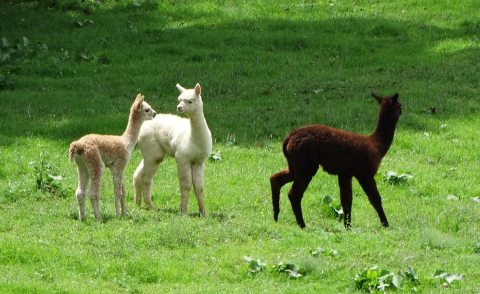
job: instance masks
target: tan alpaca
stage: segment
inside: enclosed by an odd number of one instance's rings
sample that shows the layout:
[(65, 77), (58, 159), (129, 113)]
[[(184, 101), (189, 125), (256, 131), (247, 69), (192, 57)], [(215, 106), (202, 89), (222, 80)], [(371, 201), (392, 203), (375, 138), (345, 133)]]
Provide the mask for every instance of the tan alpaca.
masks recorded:
[(156, 113), (144, 100), (144, 95), (138, 94), (131, 108), (128, 124), (126, 129), (122, 136), (89, 134), (70, 144), (69, 157), (71, 161), (75, 160), (78, 168), (78, 187), (76, 191), (76, 196), (79, 206), (79, 217), (81, 221), (85, 220), (85, 195), (90, 181), (91, 181), (90, 196), (95, 217), (98, 222), (102, 220), (99, 207), (99, 193), (102, 175), (105, 167), (110, 169), (113, 179), (115, 199), (115, 216), (120, 217), (120, 206), (122, 216), (126, 216), (125, 205), (125, 199), (126, 195), (123, 174), (132, 152), (137, 142), (141, 125), (145, 120), (149, 120), (155, 117)]

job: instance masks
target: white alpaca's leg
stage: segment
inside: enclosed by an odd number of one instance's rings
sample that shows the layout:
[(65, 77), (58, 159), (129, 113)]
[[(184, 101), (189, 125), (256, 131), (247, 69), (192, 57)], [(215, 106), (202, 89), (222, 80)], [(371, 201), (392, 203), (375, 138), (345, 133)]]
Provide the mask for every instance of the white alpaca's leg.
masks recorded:
[(199, 164), (193, 164), (191, 165), (192, 173), (192, 177), (195, 196), (196, 196), (199, 208), (199, 211), (201, 215), (206, 216), (207, 214), (204, 204), (203, 199), (204, 176), (204, 174), (205, 162), (203, 162)]
[(133, 176), (133, 182), (135, 198), (135, 201), (138, 207), (141, 205), (141, 199), (143, 196), (143, 179), (142, 181), (143, 168), (144, 164), (142, 160), (136, 169)]
[(76, 160), (77, 165), (78, 175), (78, 186), (76, 192), (76, 196), (79, 207), (79, 218), (82, 222), (86, 219), (85, 210), (85, 198), (87, 191), (88, 187), (89, 179), (88, 171), (84, 163), (79, 159)]
[(192, 174), (190, 164), (187, 162), (181, 162), (183, 161), (177, 159), (177, 170), (179, 179), (179, 183), (181, 196), (181, 202), (180, 211), (183, 215), (187, 213), (188, 201), (189, 192), (192, 186)]
[(84, 155), (87, 161), (89, 174), (91, 178), (90, 194), (90, 198), (92, 205), (95, 217), (97, 221), (101, 221), (102, 219), (100, 212), (99, 203), (100, 193), (101, 179), (104, 169), (104, 165), (98, 150), (95, 150)]
[[(123, 195), (123, 169), (116, 169), (112, 168), (111, 171), (113, 179), (115, 203), (115, 215), (116, 217), (120, 217), (120, 212), (121, 202), (124, 202)], [(124, 205), (122, 205), (122, 216), (125, 216)]]
[(151, 197), (151, 191), (153, 179), (154, 176), (162, 159), (154, 159), (144, 158), (139, 165), (136, 170), (134, 174), (135, 200), (138, 206), (142, 205), (141, 204), (141, 197), (143, 196), (145, 202), (148, 210), (153, 208)]

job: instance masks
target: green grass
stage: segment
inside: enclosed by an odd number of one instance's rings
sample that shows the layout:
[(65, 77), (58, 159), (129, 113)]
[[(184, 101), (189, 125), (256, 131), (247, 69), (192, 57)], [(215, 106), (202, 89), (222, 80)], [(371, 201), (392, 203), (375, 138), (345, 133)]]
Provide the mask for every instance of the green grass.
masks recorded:
[[(418, 272), (420, 283), (416, 289), (426, 293), (449, 292), (474, 293), (480, 291), (480, 253), (480, 204), (473, 200), (480, 195), (477, 170), (480, 165), (478, 133), (479, 118), (480, 28), (478, 1), (194, 1), (50, 1), (0, 1), (0, 157), (0, 292), (30, 293), (35, 292), (232, 292), (331, 293), (355, 291), (354, 276), (375, 265), (393, 272), (405, 271), (410, 265)], [(158, 112), (175, 113), (178, 82), (189, 88), (200, 81), (206, 117), (214, 138), (214, 151), (220, 151), (223, 160), (207, 164), (205, 195), (209, 218), (196, 217), (196, 199), (190, 197), (189, 216), (178, 215), (180, 200), (174, 160), (167, 160), (157, 173), (153, 190), (155, 211), (147, 211), (134, 206), (132, 185), (127, 186), (129, 217), (115, 220), (111, 177), (107, 172), (102, 185), (101, 208), (106, 222), (96, 224), (88, 204), (88, 221), (82, 224), (77, 219), (75, 166), (67, 160), (68, 143), (89, 132), (121, 134), (126, 126), (129, 107), (139, 91)], [(399, 91), (403, 109), (393, 145), (383, 161), (377, 179), (391, 228), (385, 230), (358, 184), (354, 182), (353, 231), (346, 231), (321, 200), (328, 194), (339, 204), (337, 179), (320, 171), (307, 190), (303, 203), (307, 229), (298, 229), (286, 195), (288, 187), (282, 189), (280, 222), (273, 222), (268, 176), (286, 166), (281, 150), (281, 140), (291, 129), (310, 123), (321, 123), (366, 134), (374, 128), (378, 107), (369, 96), (372, 91), (387, 95)], [(36, 189), (36, 165), (42, 162), (52, 165), (63, 178), (58, 189), (71, 196), (63, 198)], [(305, 275), (296, 281), (270, 269), (281, 261), (297, 264)], [(437, 269), (464, 275), (464, 279), (446, 287), (432, 277)], [(269, 267), (251, 278), (243, 256), (263, 259)], [(387, 170), (414, 175), (406, 184), (390, 185), (384, 180)], [(141, 157), (136, 150), (126, 173), (128, 184)], [(338, 251), (338, 256), (312, 256), (311, 251), (318, 247)], [(453, 194), (458, 200), (446, 199)]]

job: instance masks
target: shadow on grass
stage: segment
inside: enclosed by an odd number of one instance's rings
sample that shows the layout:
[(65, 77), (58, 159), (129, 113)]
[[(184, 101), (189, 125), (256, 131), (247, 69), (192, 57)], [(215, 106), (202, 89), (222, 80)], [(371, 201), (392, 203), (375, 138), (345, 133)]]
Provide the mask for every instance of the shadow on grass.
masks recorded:
[[(1, 35), (13, 43), (24, 35), (34, 42), (45, 43), (49, 51), (30, 53), (1, 63), (0, 73), (16, 83), (13, 89), (1, 91), (3, 107), (0, 111), (0, 145), (11, 146), (18, 138), (39, 137), (59, 141), (65, 145), (87, 133), (121, 134), (126, 126), (129, 108), (137, 91), (145, 93), (148, 101), (158, 112), (175, 113), (177, 93), (174, 86), (178, 81), (190, 88), (197, 81), (202, 83), (205, 114), (215, 140), (243, 145), (251, 145), (273, 140), (278, 141), (291, 129), (310, 123), (320, 123), (363, 133), (373, 130), (378, 108), (368, 97), (373, 90), (385, 95), (399, 92), (404, 109), (399, 128), (421, 129), (421, 124), (433, 117), (423, 110), (433, 106), (440, 110), (437, 116), (444, 120), (450, 117), (469, 117), (477, 115), (480, 109), (477, 103), (470, 104), (467, 109), (451, 105), (463, 105), (477, 97), (480, 48), (471, 43), (480, 32), (479, 22), (465, 22), (455, 30), (428, 25), (420, 20), (413, 22), (355, 16), (327, 18), (323, 20), (301, 20), (286, 13), (282, 18), (262, 16), (256, 19), (223, 18), (211, 12), (179, 8), (168, 10), (155, 9), (154, 4), (141, 8), (130, 6), (105, 10), (99, 9), (90, 15), (73, 14), (55, 10), (38, 10), (4, 3), (0, 26), (7, 29)], [(74, 18), (93, 21), (90, 25), (78, 28)], [(38, 26), (46, 17), (48, 22)]]

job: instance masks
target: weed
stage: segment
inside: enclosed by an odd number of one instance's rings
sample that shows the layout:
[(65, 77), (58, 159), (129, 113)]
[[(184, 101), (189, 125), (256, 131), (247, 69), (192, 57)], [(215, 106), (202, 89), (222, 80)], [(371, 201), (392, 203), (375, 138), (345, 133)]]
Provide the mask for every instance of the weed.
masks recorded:
[(395, 289), (404, 290), (408, 285), (411, 289), (419, 284), (419, 280), (416, 272), (413, 268), (409, 267), (407, 271), (403, 272), (404, 273), (400, 272), (396, 274), (388, 270), (380, 269), (376, 266), (362, 272), (362, 273), (356, 275), (354, 281), (357, 289), (364, 290), (372, 293), (379, 291), (383, 292), (389, 289)]
[(385, 176), (385, 180), (388, 184), (393, 185), (398, 185), (407, 183), (407, 182), (413, 178), (413, 176), (409, 174), (399, 174), (396, 172), (392, 171), (388, 171)]
[(457, 281), (461, 281), (464, 279), (463, 275), (459, 274), (450, 274), (443, 270), (436, 270), (433, 276), (434, 279), (438, 279), (442, 284), (444, 286), (450, 286), (453, 282)]
[(36, 189), (49, 194), (53, 196), (61, 198), (65, 198), (72, 193), (71, 191), (63, 186), (64, 177), (60, 175), (57, 168), (51, 163), (46, 160), (43, 154), (40, 154), (39, 161), (33, 161), (29, 163), (33, 168), (35, 177)]
[(332, 197), (328, 195), (327, 195), (323, 197), (322, 202), (328, 209), (331, 213), (337, 220), (342, 220), (344, 214), (341, 204), (334, 204), (333, 201)]
[(248, 265), (248, 271), (247, 271), (249, 276), (253, 276), (265, 270), (267, 266), (267, 264), (261, 259), (253, 259), (253, 258), (249, 256), (245, 256), (243, 259)]

